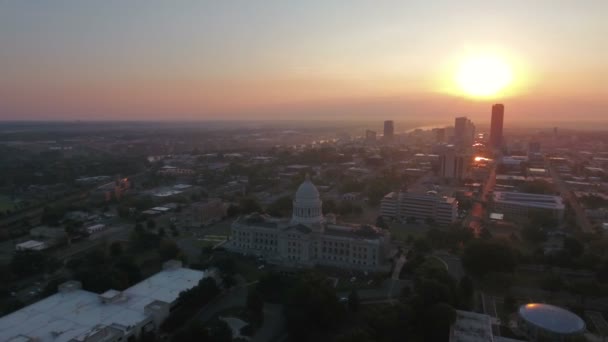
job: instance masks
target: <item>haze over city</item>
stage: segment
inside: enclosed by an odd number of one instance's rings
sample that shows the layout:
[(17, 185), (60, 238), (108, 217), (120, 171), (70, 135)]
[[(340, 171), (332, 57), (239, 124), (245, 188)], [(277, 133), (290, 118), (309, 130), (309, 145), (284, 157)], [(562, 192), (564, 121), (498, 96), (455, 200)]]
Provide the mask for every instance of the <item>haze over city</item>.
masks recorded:
[(308, 1), (304, 2), (186, 1), (6, 1), (0, 2), (0, 120), (246, 120), (271, 119), (364, 120), (387, 117), (400, 121), (422, 118), (430, 122), (445, 122), (457, 112), (486, 122), (489, 104), (508, 101), (511, 122), (553, 120), (596, 121), (605, 118), (607, 109), (608, 47), (607, 1), (597, 0), (579, 2), (529, 1), (487, 2), (419, 1)]
[(0, 342), (587, 342), (607, 341), (608, 335), (608, 73), (608, 0), (457, 1), (267, 0), (71, 0), (0, 0)]

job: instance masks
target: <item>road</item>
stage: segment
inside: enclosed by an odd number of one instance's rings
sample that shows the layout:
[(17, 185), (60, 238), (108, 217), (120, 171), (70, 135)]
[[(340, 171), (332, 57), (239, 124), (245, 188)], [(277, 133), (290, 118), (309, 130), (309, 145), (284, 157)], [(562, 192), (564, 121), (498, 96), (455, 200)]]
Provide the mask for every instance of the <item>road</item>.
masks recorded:
[(464, 277), (465, 273), (460, 258), (447, 252), (442, 251), (438, 251), (433, 254), (436, 258), (441, 260), (446, 265), (448, 272), (451, 276), (457, 280), (459, 280)]
[(554, 182), (557, 186), (560, 193), (563, 199), (570, 204), (576, 215), (578, 225), (583, 232), (589, 233), (593, 233), (593, 228), (587, 217), (586, 213), (570, 190), (568, 188), (566, 184), (561, 179), (558, 173), (553, 166), (550, 166), (549, 169)]
[[(257, 282), (246, 283), (242, 277), (237, 277), (240, 284), (225, 292), (216, 298), (199, 311), (198, 318), (204, 322), (210, 320), (219, 313), (228, 309), (246, 306), (247, 295), (249, 287), (255, 285)], [(285, 333), (285, 318), (283, 312), (283, 305), (265, 303), (264, 308), (264, 323), (256, 333), (251, 340), (255, 342), (263, 342), (270, 341)]]
[(240, 284), (226, 291), (217, 297), (198, 312), (198, 318), (204, 322), (214, 317), (218, 313), (227, 309), (238, 307), (244, 307), (246, 304), (246, 300), (248, 291), (248, 287), (256, 283), (245, 283), (245, 280), (241, 277), (237, 277)]
[(473, 204), (468, 216), (465, 220), (463, 226), (469, 228), (474, 234), (477, 238), (479, 235), (482, 227), (482, 223), (485, 217), (485, 212), (484, 203), (487, 203), (489, 199), (488, 196), (490, 192), (494, 188), (496, 179), (496, 167), (495, 165), (491, 168), (490, 172), (479, 197)]
[(264, 308), (264, 322), (261, 328), (255, 334), (252, 339), (253, 342), (265, 342), (274, 340), (283, 335), (286, 334), (286, 323), (285, 316), (283, 313), (283, 305), (275, 304), (265, 303)]
[(585, 311), (585, 315), (592, 323), (595, 326), (596, 330), (600, 336), (604, 337), (608, 336), (608, 324), (604, 318), (601, 312), (593, 311)]

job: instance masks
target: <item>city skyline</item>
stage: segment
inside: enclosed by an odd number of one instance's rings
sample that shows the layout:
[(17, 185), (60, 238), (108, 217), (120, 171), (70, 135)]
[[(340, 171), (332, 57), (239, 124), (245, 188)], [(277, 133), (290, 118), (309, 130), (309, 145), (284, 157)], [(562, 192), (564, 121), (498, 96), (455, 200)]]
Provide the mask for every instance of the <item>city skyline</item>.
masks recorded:
[[(134, 1), (127, 3), (108, 1), (86, 4), (72, 1), (36, 2), (3, 1), (0, 5), (0, 68), (4, 76), (0, 82), (0, 120), (242, 120), (273, 119), (404, 120), (419, 119), (445, 121), (463, 115), (479, 122), (487, 122), (491, 103), (508, 103), (510, 122), (577, 119), (600, 120), (606, 116), (608, 91), (602, 82), (608, 75), (608, 47), (602, 42), (608, 31), (602, 15), (608, 11), (608, 4), (600, 0), (556, 5), (548, 1), (492, 4), (475, 0), (461, 6), (447, 1), (429, 5), (422, 2), (313, 2), (288, 4), (280, 2), (251, 3)], [(470, 82), (476, 68), (501, 68), (502, 62), (508, 69), (491, 95)]]

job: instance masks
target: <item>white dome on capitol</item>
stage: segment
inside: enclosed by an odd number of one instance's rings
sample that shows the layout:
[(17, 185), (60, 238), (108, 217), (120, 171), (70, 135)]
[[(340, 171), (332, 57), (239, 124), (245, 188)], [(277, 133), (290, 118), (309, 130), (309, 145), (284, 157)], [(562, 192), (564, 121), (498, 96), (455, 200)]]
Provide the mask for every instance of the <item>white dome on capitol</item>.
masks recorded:
[(319, 200), (320, 196), (319, 192), (314, 184), (310, 180), (308, 175), (306, 179), (298, 188), (295, 197), (297, 202), (304, 202), (315, 201)]
[(324, 222), (322, 211), (322, 203), (319, 192), (315, 186), (310, 180), (310, 178), (307, 174), (305, 181), (298, 187), (293, 204), (293, 213), (291, 221), (292, 224), (302, 224), (310, 227)]

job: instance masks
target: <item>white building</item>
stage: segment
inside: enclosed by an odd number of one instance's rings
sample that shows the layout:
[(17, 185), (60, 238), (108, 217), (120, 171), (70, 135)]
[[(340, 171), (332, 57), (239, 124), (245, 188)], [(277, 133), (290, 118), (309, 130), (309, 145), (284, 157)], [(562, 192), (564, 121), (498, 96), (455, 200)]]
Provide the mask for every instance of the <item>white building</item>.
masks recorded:
[(208, 276), (205, 272), (183, 268), (178, 260), (165, 263), (164, 270), (123, 291), (109, 290), (102, 294), (98, 294), (81, 289), (81, 284), (76, 281), (70, 281), (59, 286), (59, 292), (10, 314), (0, 318), (0, 341), (21, 342), (101, 342), (134, 341), (141, 333), (156, 330), (168, 316), (171, 309), (175, 306), (180, 292), (193, 288), (203, 277)]
[(460, 153), (451, 148), (447, 148), (440, 156), (440, 166), (439, 175), (444, 178), (452, 180), (460, 180), (469, 176), (470, 170), (471, 161), (471, 157), (468, 155)]
[(390, 219), (405, 220), (413, 218), (417, 220), (421, 220), (432, 219), (436, 223), (440, 225), (448, 225), (456, 221), (458, 216), (458, 201), (452, 197), (445, 197), (429, 194), (419, 194), (403, 192), (399, 193), (392, 192), (386, 195), (381, 202), (380, 214), (385, 218)]
[(326, 221), (322, 212), (322, 204), (318, 190), (308, 178), (298, 188), (293, 204), (292, 219), (273, 218), (267, 215), (253, 214), (237, 219), (232, 226), (231, 240), (225, 245), (227, 249), (235, 252), (263, 256), (268, 262), (293, 267), (309, 267), (321, 265), (370, 271), (384, 271), (390, 269), (387, 259), (387, 255), (390, 238), (388, 233), (376, 227), (365, 225), (340, 225)]
[(504, 214), (504, 219), (512, 221), (528, 221), (530, 214), (537, 213), (547, 215), (555, 219), (560, 223), (563, 219), (565, 210), (565, 206), (561, 197), (559, 196), (536, 194), (526, 193), (506, 192), (494, 191), (491, 203), (492, 212)]
[(102, 231), (106, 229), (106, 226), (103, 224), (96, 224), (86, 228), (86, 231), (91, 235)]
[(391, 192), (383, 197), (381, 201), (380, 212), (380, 216), (387, 218), (391, 218), (391, 219), (399, 217), (399, 192)]
[(33, 240), (29, 240), (22, 243), (17, 244), (14, 248), (18, 251), (25, 251), (29, 250), (32, 251), (39, 251), (43, 250), (47, 248), (47, 246), (44, 242)]
[(456, 320), (450, 330), (449, 342), (523, 342), (522, 340), (503, 337), (493, 335), (492, 325), (496, 324), (489, 315), (472, 312), (456, 310)]

